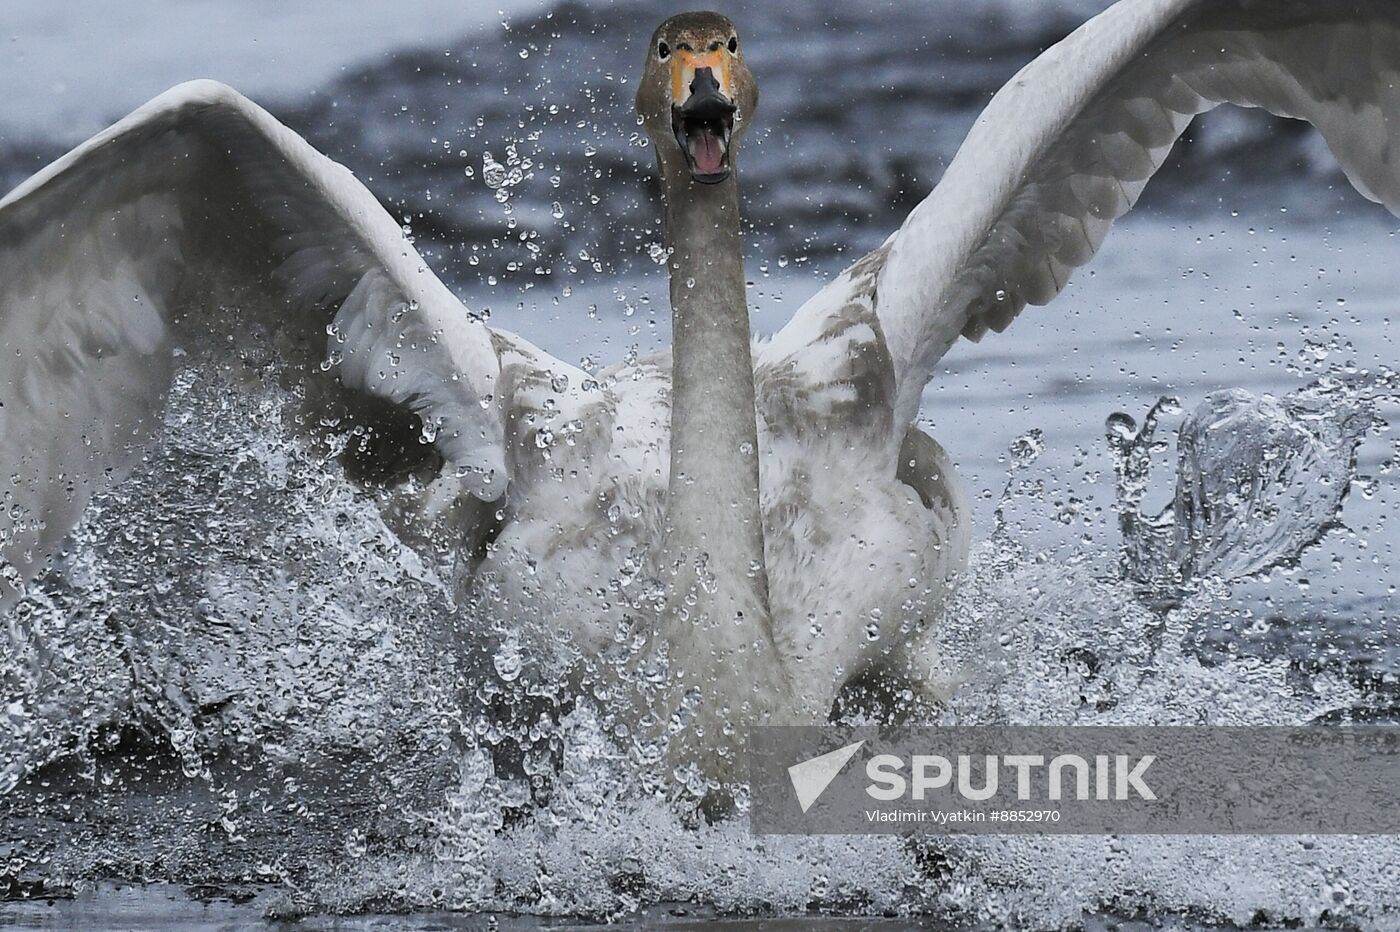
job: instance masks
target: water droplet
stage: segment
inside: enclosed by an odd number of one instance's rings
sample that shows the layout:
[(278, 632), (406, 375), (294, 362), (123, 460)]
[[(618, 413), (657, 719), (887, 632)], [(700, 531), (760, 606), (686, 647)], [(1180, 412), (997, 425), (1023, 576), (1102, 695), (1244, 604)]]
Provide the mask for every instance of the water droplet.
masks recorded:
[(1045, 451), (1045, 441), (1042, 429), (1036, 428), (1015, 439), (1010, 446), (1010, 451), (1014, 466), (1020, 468), (1031, 465)]
[(368, 847), (364, 834), (361, 830), (355, 829), (350, 832), (346, 839), (344, 847), (347, 854), (352, 858), (358, 859), (362, 857), (367, 853)]
[(483, 179), (488, 188), (498, 189), (505, 184), (507, 177), (507, 170), (505, 166), (495, 160), (491, 153), (488, 151), (483, 153)]
[(506, 682), (514, 682), (522, 673), (524, 661), (519, 644), (513, 637), (503, 642), (497, 650), (493, 657), (493, 665), (499, 677)]

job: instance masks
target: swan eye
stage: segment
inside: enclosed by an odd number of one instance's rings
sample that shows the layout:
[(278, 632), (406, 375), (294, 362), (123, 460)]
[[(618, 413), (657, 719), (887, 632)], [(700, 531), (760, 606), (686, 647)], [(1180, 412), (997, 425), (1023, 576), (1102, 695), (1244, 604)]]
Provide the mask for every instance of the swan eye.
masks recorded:
[(658, 44), (657, 51), (658, 60), (664, 61), (668, 59), (672, 53), (669, 45), (663, 41)]
[(728, 50), (730, 54), (735, 54), (738, 50), (738, 41), (737, 36), (731, 36), (728, 41)]

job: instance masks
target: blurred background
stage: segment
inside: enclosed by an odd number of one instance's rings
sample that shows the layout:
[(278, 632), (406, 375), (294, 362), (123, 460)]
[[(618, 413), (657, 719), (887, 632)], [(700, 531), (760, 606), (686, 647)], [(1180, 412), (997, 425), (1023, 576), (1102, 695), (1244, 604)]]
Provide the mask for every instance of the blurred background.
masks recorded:
[[(268, 0), (147, 0), (136, 2), (9, 0), (5, 11), (0, 77), (8, 102), (0, 116), (0, 185), (11, 186), (73, 144), (175, 83), (202, 76), (223, 80), (264, 104), (334, 157), (346, 163), (411, 224), (422, 243), (445, 251), (439, 270), (462, 286), (511, 273), (556, 273), (558, 262), (628, 266), (656, 239), (650, 184), (651, 160), (632, 118), (631, 97), (642, 44), (657, 23), (681, 5), (650, 0), (577, 3), (534, 0), (275, 3)], [(774, 4), (740, 1), (719, 5), (737, 21), (762, 89), (762, 106), (743, 158), (748, 215), (757, 254), (807, 263), (840, 258), (875, 245), (934, 184), (982, 105), (1018, 67), (1106, 4), (1101, 0), (879, 2)], [(1203, 122), (1180, 147), (1178, 162), (1149, 190), (1147, 206), (1187, 212), (1220, 200), (1237, 209), (1297, 178), (1339, 176), (1320, 143), (1301, 127), (1236, 112)], [(1327, 186), (1314, 185), (1305, 203), (1318, 207)], [(499, 183), (485, 162), (487, 153), (506, 170)]]

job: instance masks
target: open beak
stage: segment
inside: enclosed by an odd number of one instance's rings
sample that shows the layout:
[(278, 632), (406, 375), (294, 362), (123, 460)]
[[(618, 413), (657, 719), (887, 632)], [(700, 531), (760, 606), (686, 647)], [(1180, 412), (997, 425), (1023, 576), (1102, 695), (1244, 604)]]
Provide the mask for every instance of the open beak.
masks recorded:
[(722, 51), (699, 55), (680, 49), (673, 63), (672, 125), (677, 142), (685, 156), (692, 176), (698, 183), (715, 184), (724, 180), (731, 174), (730, 143), (737, 108), (730, 84), (728, 63)]

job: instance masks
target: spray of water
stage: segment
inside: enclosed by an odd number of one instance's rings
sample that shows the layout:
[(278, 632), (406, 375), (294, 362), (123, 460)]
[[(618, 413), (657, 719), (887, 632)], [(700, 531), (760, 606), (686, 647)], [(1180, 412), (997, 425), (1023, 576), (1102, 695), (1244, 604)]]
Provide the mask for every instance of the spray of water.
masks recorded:
[[(56, 569), (30, 589), (9, 628), (1, 666), (9, 727), (0, 738), (0, 823), (11, 842), (0, 851), (0, 874), (13, 889), (54, 891), (102, 875), (277, 886), (283, 911), (440, 908), (619, 918), (649, 903), (692, 902), (728, 911), (930, 915), (961, 923), (1082, 924), (1085, 913), (1167, 912), (1216, 922), (1394, 923), (1400, 844), (1372, 838), (768, 838), (750, 835), (742, 796), (729, 818), (710, 825), (695, 810), (699, 792), (660, 770), (658, 747), (618, 727), (604, 693), (534, 677), (516, 619), (491, 617), (490, 604), (459, 604), (446, 562), (402, 543), (385, 524), (375, 499), (344, 480), (333, 457), (287, 438), (294, 398), (256, 373), (240, 389), (194, 368), (177, 380), (163, 441), (134, 474), (95, 501)], [(1301, 665), (1284, 651), (1204, 651), (1201, 635), (1231, 624), (1230, 586), (1297, 561), (1337, 519), (1377, 398), (1394, 389), (1390, 377), (1328, 379), (1277, 400), (1230, 392), (1210, 396), (1178, 427), (1175, 493), (1166, 512), (1142, 513), (1148, 472), (1163, 467), (1162, 404), (1138, 428), (1122, 415), (1110, 420), (1123, 538), (1122, 575), (1104, 574), (1094, 554), (1055, 560), (1029, 546), (1007, 515), (1043, 486), (1035, 470), (1046, 440), (1034, 432), (1016, 442), (999, 521), (929, 645), (947, 701), (937, 715), (950, 724), (1292, 724), (1385, 714), (1384, 692), (1345, 664)]]

